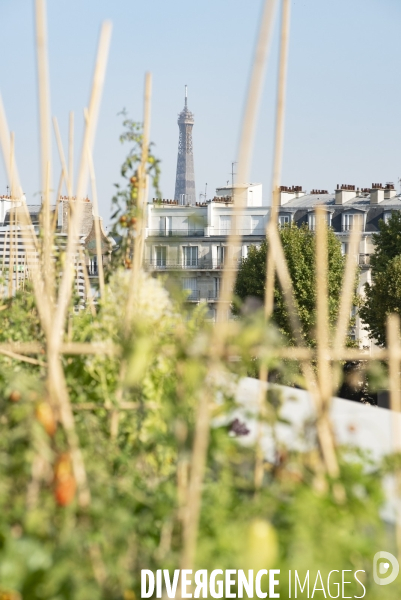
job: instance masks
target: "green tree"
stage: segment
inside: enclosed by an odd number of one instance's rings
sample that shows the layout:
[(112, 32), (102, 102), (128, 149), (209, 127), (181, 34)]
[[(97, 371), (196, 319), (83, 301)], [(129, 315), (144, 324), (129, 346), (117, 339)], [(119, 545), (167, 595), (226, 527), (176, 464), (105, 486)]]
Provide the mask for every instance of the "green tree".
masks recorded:
[[(294, 225), (280, 229), (280, 236), (289, 270), (298, 307), (305, 340), (311, 346), (315, 345), (316, 304), (315, 248), (316, 242), (315, 234), (305, 226), (299, 227)], [(239, 270), (235, 287), (235, 295), (243, 301), (251, 295), (264, 301), (265, 289), (266, 257), (269, 243), (265, 240), (259, 248), (251, 246), (248, 256), (242, 263)], [(328, 280), (329, 302), (329, 316), (330, 326), (334, 328), (339, 308), (345, 264), (345, 258), (341, 252), (341, 244), (331, 229), (328, 229)], [(291, 330), (288, 317), (288, 311), (276, 277), (274, 297), (274, 321), (282, 332), (291, 340)]]
[[(120, 172), (125, 184), (115, 184), (116, 192), (112, 199), (112, 205), (114, 211), (111, 217), (113, 224), (111, 234), (119, 244), (113, 253), (113, 259), (110, 265), (109, 274), (114, 271), (116, 266), (122, 264), (129, 265), (134, 230), (138, 213), (138, 170), (141, 160), (143, 141), (143, 123), (129, 119), (125, 110), (123, 110), (123, 132), (120, 137), (120, 142), (131, 144), (130, 149), (121, 167)], [(154, 144), (150, 142), (146, 167), (146, 171), (157, 198), (161, 198), (162, 194), (159, 187), (160, 179), (160, 159), (156, 158), (153, 153)]]
[(401, 214), (394, 212), (387, 224), (382, 219), (379, 223), (379, 233), (373, 235), (373, 241), (375, 249), (370, 261), (372, 271), (372, 283), (365, 284), (365, 301), (360, 310), (360, 316), (369, 328), (369, 337), (376, 340), (381, 346), (386, 344), (386, 320), (388, 315), (394, 312), (401, 313)]

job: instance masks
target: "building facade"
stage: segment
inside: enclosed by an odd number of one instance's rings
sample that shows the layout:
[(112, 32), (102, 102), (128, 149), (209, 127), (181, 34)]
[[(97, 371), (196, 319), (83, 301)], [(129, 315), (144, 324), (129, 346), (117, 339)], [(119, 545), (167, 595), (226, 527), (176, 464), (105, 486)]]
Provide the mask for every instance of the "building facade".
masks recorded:
[[(293, 224), (300, 226), (306, 224), (312, 231), (316, 228), (315, 207), (320, 204), (326, 212), (328, 224), (332, 229), (341, 243), (343, 254), (348, 254), (349, 248), (349, 241), (352, 230), (356, 227), (361, 227), (361, 238), (358, 254), (355, 258), (358, 262), (360, 270), (358, 293), (363, 296), (365, 283), (371, 283), (370, 256), (374, 251), (372, 235), (378, 232), (380, 219), (387, 222), (393, 211), (401, 211), (401, 195), (397, 193), (392, 182), (384, 185), (375, 183), (369, 188), (357, 188), (353, 185), (338, 185), (334, 193), (330, 193), (326, 190), (313, 190), (308, 194), (299, 187), (288, 188), (281, 186), (279, 200), (278, 224), (282, 226)], [(369, 337), (362, 321), (357, 316), (355, 327), (351, 334), (359, 343), (360, 347), (370, 349), (373, 344)]]
[(235, 191), (243, 200), (243, 207), (239, 213), (236, 225), (242, 236), (242, 243), (236, 247), (228, 247), (227, 240), (233, 226), (233, 188), (228, 186), (217, 189), (215, 197), (208, 201), (192, 205), (180, 205), (177, 200), (154, 200), (147, 205), (147, 213), (145, 237), (145, 267), (155, 274), (168, 274), (177, 280), (182, 289), (187, 290), (187, 303), (205, 302), (208, 307), (208, 315), (211, 320), (215, 318), (216, 303), (220, 295), (222, 270), (224, 265), (230, 266), (237, 265), (247, 254), (250, 245), (258, 246), (264, 238), (268, 214), (268, 209), (262, 204), (262, 184), (257, 184), (234, 185)]
[[(207, 302), (210, 319), (215, 318), (215, 306), (220, 294), (222, 266), (237, 264), (246, 256), (251, 245), (259, 246), (265, 237), (265, 229), (270, 212), (263, 198), (261, 184), (235, 185), (235, 193), (242, 201), (243, 206), (237, 223), (238, 231), (242, 236), (242, 243), (235, 248), (228, 247), (227, 240), (233, 224), (232, 186), (218, 188), (214, 199), (191, 206), (182, 206), (175, 200), (154, 200), (148, 204), (145, 250), (145, 267), (155, 274), (166, 273), (175, 277), (183, 289), (187, 290), (189, 303)], [(339, 185), (333, 193), (323, 190), (304, 191), (301, 186), (281, 187), (279, 195), (278, 226), (282, 227), (293, 224), (315, 230), (315, 207), (320, 204), (326, 210), (328, 223), (340, 241), (343, 254), (348, 254), (351, 231), (357, 226), (362, 228), (361, 239), (356, 259), (360, 268), (358, 293), (363, 295), (365, 283), (371, 283), (370, 256), (374, 251), (372, 235), (378, 232), (380, 219), (387, 222), (393, 211), (401, 211), (401, 197), (391, 184), (374, 184), (369, 188), (356, 188), (352, 185)], [(356, 325), (350, 333), (359, 343), (362, 348), (371, 348), (372, 344), (363, 323), (357, 316)]]
[[(37, 235), (41, 225), (41, 215), (42, 205), (26, 205), (32, 225), (26, 225), (22, 201), (13, 199), (7, 195), (0, 197), (0, 273), (3, 283), (3, 295), (12, 295), (19, 289), (24, 287), (26, 280), (30, 278), (29, 267), (29, 261), (38, 257), (31, 237), (25, 230), (31, 227)], [(83, 202), (83, 215), (79, 239), (85, 254), (84, 258), (85, 264), (81, 261), (81, 257), (77, 255), (75, 262), (75, 290), (83, 303), (86, 299), (85, 270), (92, 285), (96, 286), (98, 274), (96, 251), (94, 247), (94, 220), (92, 203), (87, 197)], [(51, 206), (51, 221), (55, 226), (55, 243), (59, 249), (66, 245), (68, 234), (68, 221), (76, 199), (70, 200), (66, 197), (60, 197), (57, 206)], [(102, 255), (102, 259), (105, 264), (109, 259), (112, 247), (113, 241), (107, 238), (100, 224)]]

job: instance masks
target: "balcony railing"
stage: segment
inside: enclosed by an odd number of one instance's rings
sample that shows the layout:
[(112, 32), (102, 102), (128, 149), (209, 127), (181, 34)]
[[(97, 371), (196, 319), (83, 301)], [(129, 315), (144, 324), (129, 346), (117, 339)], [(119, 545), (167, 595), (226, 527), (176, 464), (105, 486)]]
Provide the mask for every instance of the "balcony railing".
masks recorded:
[(148, 235), (154, 237), (204, 237), (204, 229), (190, 229), (185, 229), (164, 230), (152, 229), (148, 229)]
[(265, 236), (265, 229), (263, 228), (259, 229), (255, 229), (247, 228), (248, 229), (228, 230), (223, 229), (217, 230), (212, 230), (210, 233), (211, 236), (228, 236), (234, 234), (240, 236)]
[(186, 297), (186, 302), (199, 302), (200, 300), (204, 300), (210, 303), (217, 302), (219, 299), (219, 293), (215, 291), (199, 290), (186, 290), (191, 293)]
[(251, 229), (251, 228), (235, 230), (235, 231), (224, 229), (217, 229), (216, 230), (210, 229), (209, 234), (205, 236), (205, 229), (193, 229), (195, 230), (187, 229), (164, 230), (150, 229), (148, 231), (148, 236), (153, 237), (199, 237), (228, 236), (233, 233), (242, 236), (264, 236), (265, 232), (264, 228), (258, 229)]
[(200, 258), (196, 263), (192, 261), (188, 264), (183, 261), (173, 261), (156, 259), (144, 261), (147, 268), (161, 270), (223, 270), (226, 265), (229, 268), (235, 268), (242, 262), (242, 258), (229, 260), (228, 259), (223, 262), (217, 260), (204, 259)]

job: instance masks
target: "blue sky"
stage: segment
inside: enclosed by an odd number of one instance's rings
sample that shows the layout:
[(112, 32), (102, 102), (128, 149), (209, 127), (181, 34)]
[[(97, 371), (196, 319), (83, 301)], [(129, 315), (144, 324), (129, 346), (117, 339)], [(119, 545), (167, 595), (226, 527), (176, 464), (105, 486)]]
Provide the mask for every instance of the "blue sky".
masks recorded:
[[(101, 212), (107, 224), (114, 183), (119, 181), (119, 167), (127, 150), (119, 142), (121, 119), (117, 114), (125, 107), (133, 119), (141, 120), (144, 73), (152, 71), (153, 85), (151, 137), (155, 144), (155, 154), (162, 159), (162, 191), (165, 198), (173, 197), (178, 137), (177, 114), (183, 107), (184, 83), (189, 86), (189, 108), (195, 113), (194, 142), (197, 193), (202, 192), (207, 181), (210, 195), (230, 178), (231, 162), (235, 159), (246, 88), (262, 5), (261, 0), (191, 0), (150, 0), (143, 2), (128, 0), (48, 0), (48, 19), (52, 113), (58, 117), (65, 147), (67, 143), (68, 112), (73, 109), (77, 126), (76, 154), (79, 150), (84, 108), (87, 104), (100, 24), (105, 18), (114, 22), (111, 49), (94, 155)], [(401, 1), (393, 0), (292, 0), (292, 9), (283, 172), (282, 184), (333, 190), (337, 182), (366, 187), (373, 182), (397, 181), (401, 174), (400, 146), (401, 128), (399, 101), (401, 94), (399, 26), (401, 15)], [(16, 155), (24, 189), (30, 203), (38, 202), (39, 178), (38, 132), (33, 0), (0, 0), (1, 43), (0, 62), (0, 87), (10, 126), (16, 135)], [(271, 173), (277, 52), (273, 50), (270, 56), (254, 151), (251, 180), (262, 182), (267, 195)], [(7, 190), (3, 164), (0, 168), (0, 195)], [(54, 180), (58, 181), (60, 166), (54, 151)], [(277, 46), (277, 33), (272, 44)]]

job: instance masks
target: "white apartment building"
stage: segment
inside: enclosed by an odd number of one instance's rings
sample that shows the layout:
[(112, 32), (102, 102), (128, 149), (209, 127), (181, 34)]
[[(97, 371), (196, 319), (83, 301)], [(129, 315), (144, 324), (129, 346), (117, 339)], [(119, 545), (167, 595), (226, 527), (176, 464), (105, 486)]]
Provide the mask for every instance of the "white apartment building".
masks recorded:
[[(22, 215), (22, 201), (13, 199), (8, 195), (2, 195), (0, 199), (0, 276), (3, 281), (3, 295), (14, 294), (30, 276), (29, 271), (29, 260), (36, 260), (37, 254), (31, 236), (24, 229), (31, 227), (38, 235), (40, 226), (41, 205), (26, 205), (28, 210), (32, 225), (24, 225), (25, 219)], [(90, 201), (87, 197), (83, 202), (83, 215), (80, 234), (80, 242), (86, 251), (85, 264), (81, 263), (80, 257), (76, 256), (75, 267), (75, 290), (84, 303), (86, 296), (84, 268), (87, 270), (90, 283), (96, 285), (98, 275), (94, 223), (93, 208)], [(64, 247), (67, 241), (69, 212), (71, 201), (65, 197), (60, 197), (57, 207), (51, 206), (51, 220), (56, 219), (55, 234), (55, 243), (60, 248)], [(108, 261), (114, 241), (107, 237), (100, 222), (102, 257), (103, 263)]]
[[(230, 249), (227, 244), (227, 237), (233, 226), (232, 186), (225, 186), (217, 189), (214, 199), (191, 206), (183, 206), (172, 200), (153, 200), (147, 207), (145, 262), (147, 268), (156, 273), (170, 273), (181, 280), (182, 287), (189, 291), (188, 303), (207, 302), (209, 315), (212, 320), (215, 315), (215, 304), (219, 296), (221, 281), (221, 271), (223, 263), (232, 264), (247, 256), (249, 245), (259, 246), (265, 236), (265, 228), (270, 212), (266, 202), (263, 198), (261, 184), (235, 184), (235, 193), (241, 197), (244, 207), (240, 212), (237, 224), (238, 232), (242, 234), (242, 244)], [(315, 207), (320, 204), (325, 208), (329, 225), (341, 242), (343, 254), (348, 254), (350, 233), (357, 223), (363, 227), (357, 260), (360, 268), (358, 292), (363, 295), (364, 284), (371, 281), (369, 259), (374, 250), (372, 235), (379, 231), (379, 220), (388, 221), (393, 211), (401, 211), (401, 195), (396, 192), (392, 183), (384, 185), (375, 183), (369, 188), (357, 188), (353, 185), (339, 185), (333, 193), (323, 190), (304, 191), (301, 186), (281, 187), (279, 197), (278, 226), (293, 224), (300, 226), (305, 223), (311, 230), (315, 230)], [(373, 345), (361, 320), (357, 317), (351, 336), (358, 340), (361, 347), (369, 348)]]
[(225, 186), (217, 189), (215, 197), (211, 200), (194, 205), (180, 205), (174, 200), (154, 200), (147, 205), (145, 244), (145, 264), (148, 270), (158, 273), (170, 273), (179, 278), (182, 288), (188, 291), (188, 303), (207, 302), (209, 318), (215, 319), (215, 304), (220, 294), (222, 266), (237, 263), (247, 254), (250, 245), (260, 245), (265, 236), (265, 231), (269, 210), (263, 203), (262, 184), (235, 184), (235, 193), (242, 200), (243, 206), (238, 215), (236, 224), (237, 230), (242, 236), (242, 243), (236, 247), (228, 247), (227, 238), (234, 226), (233, 213), (233, 186)]

